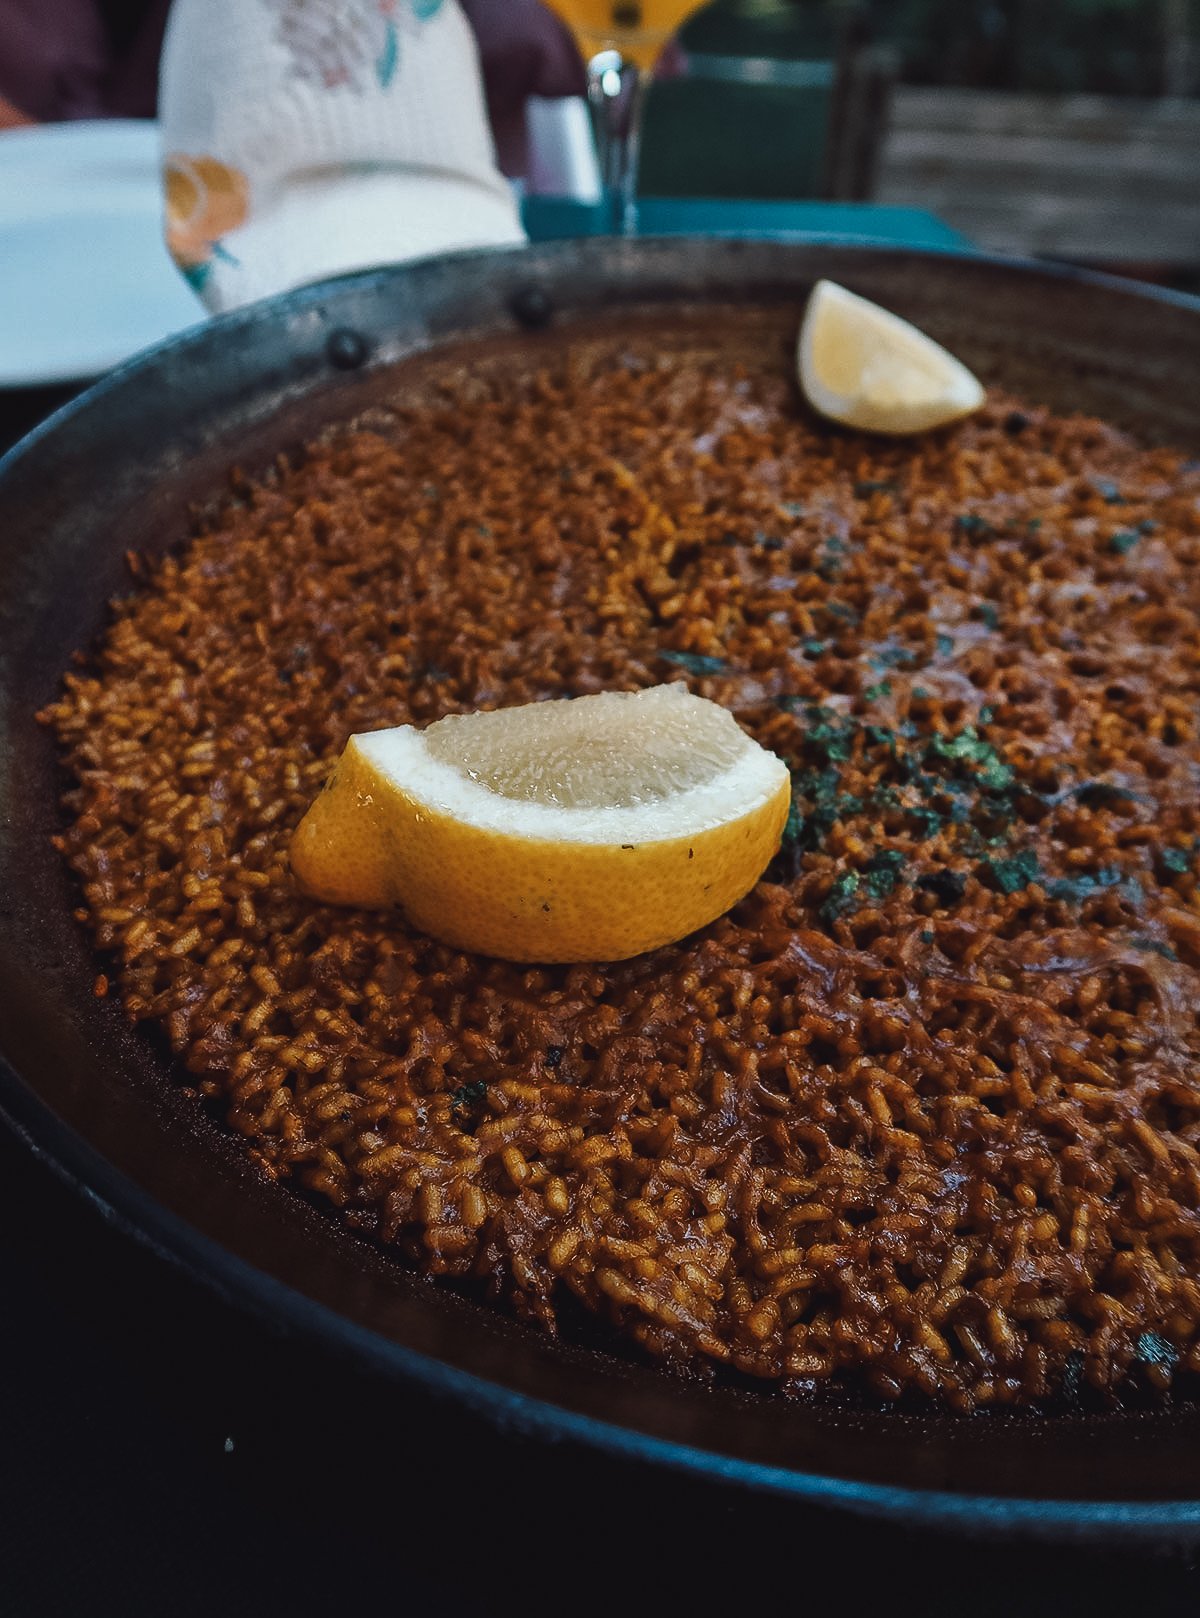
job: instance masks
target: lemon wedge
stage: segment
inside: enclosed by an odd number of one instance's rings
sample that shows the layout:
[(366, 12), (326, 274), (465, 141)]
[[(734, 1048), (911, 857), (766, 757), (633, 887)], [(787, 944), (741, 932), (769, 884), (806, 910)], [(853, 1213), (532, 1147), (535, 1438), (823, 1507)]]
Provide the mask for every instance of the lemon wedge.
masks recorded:
[(803, 392), (814, 410), (834, 421), (859, 430), (898, 435), (917, 433), (952, 423), (980, 408), (986, 393), (979, 381), (964, 365), (912, 324), (833, 282), (820, 279), (810, 297), (801, 328), (798, 347), (798, 371)]
[(352, 736), (329, 781), (295, 831), (291, 849), (292, 870), (303, 891), (325, 902), (372, 908), (400, 905), (413, 926), (463, 949), (519, 961), (557, 962), (619, 960), (676, 940), (715, 919), (750, 890), (777, 849), (791, 801), (786, 766), (745, 734), (728, 711), (674, 683), (633, 693), (609, 693), (445, 718), (420, 731), (410, 726)]

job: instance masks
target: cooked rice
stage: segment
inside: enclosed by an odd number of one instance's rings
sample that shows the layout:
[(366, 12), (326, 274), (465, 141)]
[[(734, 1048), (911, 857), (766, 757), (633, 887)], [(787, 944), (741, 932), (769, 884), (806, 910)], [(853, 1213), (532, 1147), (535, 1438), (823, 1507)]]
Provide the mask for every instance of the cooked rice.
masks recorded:
[[(998, 398), (963, 428), (896, 445), (829, 431), (804, 417), (776, 342), (755, 362), (667, 356), (636, 338), (570, 349), (534, 375), (517, 360), (365, 426), (337, 432), (234, 498), (182, 552), (142, 562), (88, 673), (48, 712), (74, 777), (63, 849), (82, 884), (88, 922), (131, 1019), (161, 1022), (185, 1065), (267, 1173), (328, 1199), (346, 1220), (436, 1275), (480, 1277), (548, 1330), (571, 1293), (676, 1367), (729, 1367), (795, 1391), (855, 1380), (891, 1401), (914, 1392), (965, 1410), (1140, 1388), (1160, 1393), (1200, 1365), (1200, 815), (1200, 473), (1169, 452), (1143, 451), (1104, 424)], [(469, 957), (406, 930), (401, 917), (320, 908), (295, 893), (287, 863), (288, 838), (351, 732), (534, 699), (653, 684), (676, 676), (722, 704), (794, 768), (797, 811), (769, 877), (732, 914), (678, 944), (624, 964), (535, 969)]]

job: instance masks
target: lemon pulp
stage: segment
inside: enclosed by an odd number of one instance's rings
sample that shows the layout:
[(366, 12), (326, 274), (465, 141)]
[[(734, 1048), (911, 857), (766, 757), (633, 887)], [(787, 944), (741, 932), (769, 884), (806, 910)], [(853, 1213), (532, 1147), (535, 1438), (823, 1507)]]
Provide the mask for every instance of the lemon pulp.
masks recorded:
[(414, 925), (459, 947), (518, 960), (562, 961), (620, 959), (684, 936), (717, 917), (752, 887), (777, 848), (791, 797), (786, 766), (746, 735), (726, 710), (675, 685), (444, 718), (421, 732), (409, 726), (352, 737), (329, 783), (297, 828), (290, 854), (299, 885), (318, 899), (370, 908), (400, 905)]
[(798, 368), (802, 389), (813, 408), (830, 419), (861, 430), (903, 435), (947, 425), (980, 408), (986, 395), (981, 384), (961, 362), (912, 324), (833, 282), (821, 280), (815, 286), (806, 309), (798, 345)]

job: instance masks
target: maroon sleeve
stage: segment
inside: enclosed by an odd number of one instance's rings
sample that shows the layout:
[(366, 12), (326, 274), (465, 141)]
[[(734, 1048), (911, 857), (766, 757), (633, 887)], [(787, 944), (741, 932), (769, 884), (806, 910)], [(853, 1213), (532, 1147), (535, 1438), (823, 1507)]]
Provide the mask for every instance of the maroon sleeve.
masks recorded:
[(489, 115), (495, 135), (502, 167), (509, 173), (520, 173), (524, 165), (524, 104), (530, 95), (552, 97), (582, 94), (586, 87), (585, 71), (571, 36), (562, 21), (536, 0), (459, 0), (474, 30), (480, 51)]
[(50, 121), (103, 115), (104, 78), (109, 65), (105, 30), (95, 0), (4, 0), (0, 7), (0, 95), (33, 120)]
[(117, 117), (152, 118), (156, 115), (158, 72), (170, 0), (148, 0), (136, 31), (110, 73), (105, 96), (108, 112)]

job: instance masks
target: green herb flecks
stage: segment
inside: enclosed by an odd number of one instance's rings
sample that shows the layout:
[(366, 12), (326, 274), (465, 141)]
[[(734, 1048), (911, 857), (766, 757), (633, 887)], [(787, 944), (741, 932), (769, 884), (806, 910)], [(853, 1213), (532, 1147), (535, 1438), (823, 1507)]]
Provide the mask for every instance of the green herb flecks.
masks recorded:
[(937, 810), (924, 805), (904, 805), (904, 812), (921, 841), (931, 841), (940, 833), (948, 817)]
[(900, 875), (906, 862), (906, 856), (898, 850), (886, 850), (874, 855), (865, 866), (862, 881), (862, 885), (873, 900), (881, 901), (892, 893), (900, 880)]
[(1001, 893), (1007, 895), (1015, 894), (1037, 881), (1040, 875), (1039, 863), (1036, 854), (1031, 850), (1024, 850), (1010, 858), (988, 858), (981, 863), (981, 875), (987, 883)]
[(850, 871), (838, 876), (820, 910), (821, 918), (828, 926), (854, 906), (860, 883), (860, 878), (857, 872)]
[(800, 846), (813, 849), (819, 847), (824, 836), (841, 820), (848, 819), (862, 811), (864, 804), (861, 796), (841, 791), (841, 773), (832, 767), (821, 771), (807, 770), (793, 775), (794, 791), (808, 806), (804, 816), (804, 824), (800, 836)]
[(994, 747), (979, 736), (974, 726), (967, 726), (962, 731), (950, 736), (940, 734), (933, 736), (925, 750), (926, 762), (948, 763), (952, 764), (962, 762), (992, 766), (1000, 762)]
[[(817, 850), (833, 826), (867, 810), (903, 816), (912, 837), (925, 844), (945, 834), (958, 849), (975, 857), (987, 856), (999, 872), (991, 877), (994, 887), (1011, 879), (1003, 853), (992, 855), (992, 850), (1003, 844), (1022, 797), (1036, 797), (973, 725), (952, 734), (921, 732), (911, 719), (890, 726), (854, 717), (796, 696), (781, 697), (779, 705), (799, 718), (798, 759), (792, 770), (795, 803), (802, 819), (787, 842), (801, 852)], [(846, 772), (861, 770), (871, 778), (870, 786), (847, 791)], [(886, 876), (864, 889), (864, 897), (890, 891)], [(886, 681), (862, 694), (869, 700), (886, 694)], [(954, 881), (944, 892), (947, 900), (962, 897)], [(866, 876), (874, 875), (896, 862), (889, 860)]]
[(451, 1097), (451, 1111), (458, 1122), (481, 1106), (486, 1097), (487, 1085), (485, 1081), (477, 1080), (462, 1085), (453, 1091)]
[(799, 846), (805, 828), (805, 818), (793, 795), (781, 837), (780, 852), (791, 853)]
[(877, 672), (894, 669), (906, 669), (914, 667), (917, 662), (917, 655), (912, 649), (899, 645), (885, 645), (868, 654), (867, 661), (871, 668)]
[(768, 880), (783, 882), (794, 880), (799, 875), (801, 855), (806, 852), (811, 840), (806, 815), (793, 790), (793, 794), (778, 849), (766, 873)]
[(1158, 855), (1158, 862), (1168, 875), (1179, 875), (1186, 874), (1191, 868), (1193, 855), (1187, 850), (1175, 847), (1169, 847), (1160, 851)]
[(986, 519), (976, 513), (964, 513), (956, 516), (954, 525), (956, 532), (974, 540), (984, 540), (995, 535), (994, 526)]
[(974, 727), (969, 726), (952, 737), (935, 736), (925, 750), (924, 761), (927, 768), (940, 776), (945, 791), (970, 797), (971, 807), (968, 813), (958, 813), (954, 818), (960, 823), (973, 822), (981, 831), (1000, 832), (1010, 823), (1016, 813), (1016, 799), (1020, 791), (1014, 771), (1000, 757), (993, 747), (979, 736)]
[(705, 676), (719, 674), (726, 671), (728, 665), (724, 659), (712, 656), (681, 651), (667, 650), (659, 650), (658, 655), (660, 660), (679, 667), (696, 676)]
[[(987, 765), (979, 770), (977, 778), (981, 785), (990, 793), (999, 794), (1008, 792), (1015, 782), (1015, 775), (1010, 766), (1001, 763)], [(998, 810), (999, 804), (992, 807)]]
[(850, 549), (849, 545), (837, 535), (829, 535), (822, 541), (816, 557), (815, 570), (820, 578), (827, 583), (835, 582), (841, 575), (845, 561)]
[(1135, 1357), (1139, 1364), (1160, 1370), (1169, 1376), (1179, 1361), (1179, 1349), (1157, 1331), (1148, 1330), (1141, 1333), (1135, 1343)]
[(1081, 903), (1102, 891), (1119, 887), (1124, 879), (1120, 867), (1108, 866), (1093, 872), (1084, 872), (1071, 877), (1053, 879), (1046, 883), (1046, 891), (1049, 898), (1064, 902)]
[(1108, 544), (1110, 550), (1120, 555), (1128, 554), (1137, 543), (1141, 536), (1135, 529), (1122, 529), (1116, 531), (1109, 537)]
[(842, 762), (850, 758), (857, 726), (855, 720), (839, 716), (834, 710), (818, 705), (808, 705), (803, 712), (809, 723), (804, 739), (805, 748), (822, 761)]

